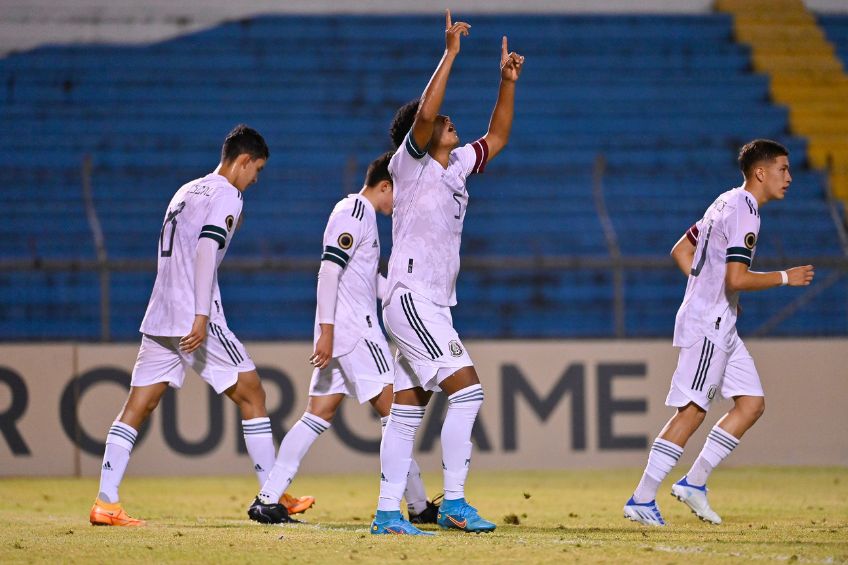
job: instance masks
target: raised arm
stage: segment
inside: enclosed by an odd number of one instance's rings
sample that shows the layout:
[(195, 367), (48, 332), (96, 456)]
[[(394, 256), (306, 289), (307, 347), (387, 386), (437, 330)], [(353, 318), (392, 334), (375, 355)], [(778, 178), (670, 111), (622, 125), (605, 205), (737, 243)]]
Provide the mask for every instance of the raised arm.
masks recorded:
[(460, 37), (468, 35), (471, 26), (464, 22), (452, 23), (450, 10), (446, 10), (445, 51), (437, 67), (421, 97), (412, 130), (413, 136), (416, 146), (424, 150), (429, 143), (432, 136), (434, 125), (444, 98), (447, 82), (455, 59), (460, 50)]
[[(785, 285), (792, 286), (809, 286), (814, 276), (814, 267), (810, 265), (794, 267), (784, 271), (764, 272), (751, 272), (746, 264), (739, 262), (727, 262), (725, 283), (726, 289), (733, 292), (761, 290)], [(784, 274), (787, 279), (784, 283)]]
[(514, 104), (515, 84), (520, 75), (524, 60), (524, 57), (514, 52), (508, 52), (507, 37), (502, 37), (501, 61), (500, 65), (501, 71), (501, 79), (497, 101), (490, 120), (488, 131), (484, 138), (489, 148), (488, 159), (492, 160), (507, 144), (511, 130), (514, 111)]

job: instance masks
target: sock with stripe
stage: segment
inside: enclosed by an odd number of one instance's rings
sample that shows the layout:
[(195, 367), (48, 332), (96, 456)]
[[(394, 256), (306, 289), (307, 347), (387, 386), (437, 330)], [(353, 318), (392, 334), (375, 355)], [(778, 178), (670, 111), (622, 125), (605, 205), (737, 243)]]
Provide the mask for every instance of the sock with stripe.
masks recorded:
[(455, 500), (464, 498), (464, 486), (469, 469), (472, 449), (471, 436), (473, 426), (483, 402), (484, 396), (482, 385), (476, 384), (457, 391), (448, 397), (448, 407), (441, 433), (442, 455), (444, 482), (444, 500)]
[(275, 462), (275, 453), (270, 418), (266, 417), (260, 417), (247, 420), (242, 420), (243, 436), (248, 453), (253, 463), (260, 487), (264, 484)]
[(380, 451), (381, 472), (380, 493), (378, 501), (378, 511), (399, 511), (401, 499), (407, 486), (416, 432), (423, 419), (425, 411), (425, 406), (400, 405), (392, 403), (390, 414), (383, 434)]
[(710, 430), (705, 445), (686, 476), (687, 482), (694, 486), (704, 486), (712, 470), (733, 451), (740, 441), (717, 425)]
[(659, 486), (671, 471), (683, 453), (683, 448), (673, 443), (660, 438), (656, 438), (650, 450), (648, 462), (640, 482), (633, 494), (634, 501), (638, 503), (644, 503), (655, 500)]
[(115, 503), (119, 501), (118, 490), (129, 461), (131, 452), (138, 435), (137, 431), (130, 426), (118, 421), (114, 421), (108, 433), (102, 465), (98, 498), (104, 502)]
[[(419, 467), (413, 456), (410, 460), (410, 468), (408, 472), (406, 487), (404, 495), (409, 513), (419, 514), (427, 508), (427, 501), (426, 490), (424, 486)], [(384, 432), (389, 416), (381, 417), (381, 423)]]
[(289, 486), (295, 476), (303, 458), (319, 435), (331, 427), (330, 423), (311, 413), (305, 412), (282, 440), (276, 460), (268, 478), (262, 486), (258, 497), (263, 504), (271, 504), (278, 503), (281, 496)]

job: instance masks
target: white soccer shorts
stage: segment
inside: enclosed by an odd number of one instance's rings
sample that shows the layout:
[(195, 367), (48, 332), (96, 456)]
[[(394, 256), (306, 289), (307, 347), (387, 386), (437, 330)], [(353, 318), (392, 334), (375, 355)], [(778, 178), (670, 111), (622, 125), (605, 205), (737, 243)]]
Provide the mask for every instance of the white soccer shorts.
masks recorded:
[(360, 404), (364, 403), (378, 396), (386, 386), (394, 384), (394, 366), (385, 337), (372, 335), (360, 339), (349, 353), (333, 358), (324, 369), (314, 369), (309, 390), (309, 396), (323, 396), (335, 394), (342, 394), (355, 397)]
[(383, 319), (387, 331), (397, 347), (394, 389), (398, 391), (419, 387), (429, 391), (440, 391), (439, 383), (464, 367), (474, 366), (472, 361), (453, 326), (450, 308), (437, 305), (421, 295), (401, 287), (394, 291), (388, 303), (383, 306)]
[(190, 354), (183, 353), (179, 347), (180, 337), (151, 336), (143, 334), (137, 360), (133, 369), (131, 385), (137, 387), (166, 382), (175, 389), (181, 388), (185, 378), (186, 369), (190, 367), (219, 394), (236, 384), (239, 373), (255, 370), (255, 365), (242, 344), (226, 326), (211, 322), (207, 328), (208, 333), (205, 342), (196, 350)]
[(737, 335), (729, 351), (724, 351), (705, 338), (688, 347), (680, 348), (679, 360), (666, 401), (666, 406), (681, 407), (693, 402), (707, 411), (718, 392), (724, 398), (731, 398), (737, 396), (764, 396), (762, 385), (753, 360), (741, 339)]

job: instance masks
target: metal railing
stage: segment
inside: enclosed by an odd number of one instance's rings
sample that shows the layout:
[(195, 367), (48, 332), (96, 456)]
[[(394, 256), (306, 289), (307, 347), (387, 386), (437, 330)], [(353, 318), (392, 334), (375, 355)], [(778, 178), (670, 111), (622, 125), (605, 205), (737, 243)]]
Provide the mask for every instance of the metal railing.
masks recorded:
[[(669, 255), (637, 256), (623, 256), (613, 223), (607, 209), (604, 193), (605, 158), (600, 154), (594, 163), (593, 194), (595, 206), (604, 234), (609, 255), (557, 255), (485, 256), (463, 255), (462, 268), (464, 272), (494, 272), (506, 270), (522, 270), (530, 272), (569, 271), (604, 271), (612, 274), (613, 337), (627, 338), (625, 324), (627, 309), (625, 282), (628, 272), (645, 271), (660, 271), (677, 272), (677, 268)], [(111, 276), (116, 273), (150, 273), (156, 271), (157, 262), (155, 257), (127, 259), (109, 258), (104, 236), (94, 203), (91, 172), (91, 159), (85, 156), (81, 169), (83, 201), (97, 256), (89, 259), (0, 258), (0, 272), (43, 272), (50, 273), (93, 272), (99, 275), (100, 297), (100, 340), (109, 342), (112, 337), (110, 322), (111, 313), (110, 284)], [(789, 265), (812, 264), (818, 268), (832, 270), (829, 275), (807, 288), (764, 322), (753, 333), (754, 337), (771, 333), (787, 318), (848, 276), (848, 235), (836, 202), (827, 192), (830, 212), (844, 252), (843, 256), (757, 258), (757, 266), (766, 270), (784, 269)], [(314, 273), (317, 265), (314, 258), (229, 257), (220, 267), (224, 271), (247, 273)]]

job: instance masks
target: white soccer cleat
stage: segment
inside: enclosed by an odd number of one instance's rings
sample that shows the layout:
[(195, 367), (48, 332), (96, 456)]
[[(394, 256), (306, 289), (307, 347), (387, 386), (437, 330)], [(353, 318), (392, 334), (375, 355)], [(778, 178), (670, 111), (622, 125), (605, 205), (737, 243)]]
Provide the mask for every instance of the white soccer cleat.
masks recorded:
[(665, 522), (661, 515), (655, 500), (645, 503), (636, 503), (632, 496), (624, 506), (623, 510), (625, 518), (645, 525), (654, 526), (665, 526)]
[(716, 524), (721, 524), (722, 520), (720, 516), (711, 509), (707, 499), (707, 490), (706, 486), (697, 486), (688, 484), (685, 476), (679, 481), (672, 486), (671, 494), (680, 501), (687, 505), (694, 514), (704, 521)]

